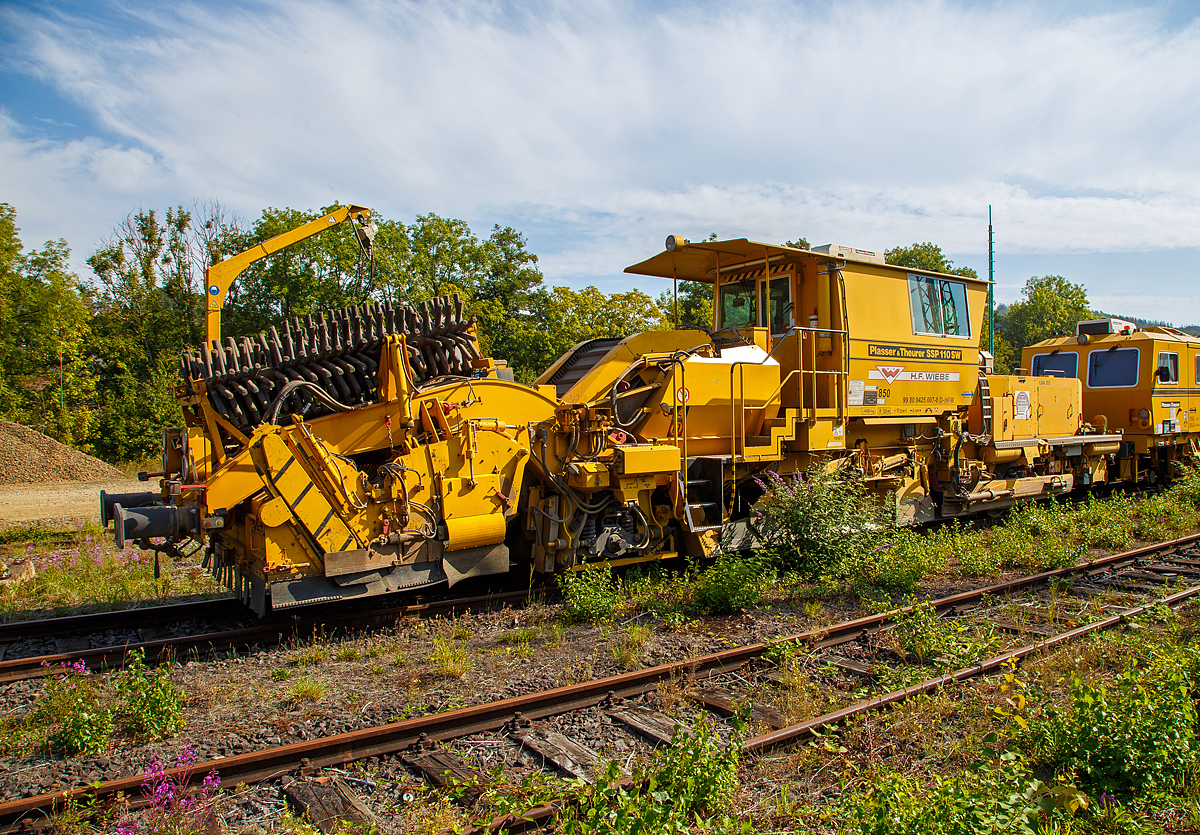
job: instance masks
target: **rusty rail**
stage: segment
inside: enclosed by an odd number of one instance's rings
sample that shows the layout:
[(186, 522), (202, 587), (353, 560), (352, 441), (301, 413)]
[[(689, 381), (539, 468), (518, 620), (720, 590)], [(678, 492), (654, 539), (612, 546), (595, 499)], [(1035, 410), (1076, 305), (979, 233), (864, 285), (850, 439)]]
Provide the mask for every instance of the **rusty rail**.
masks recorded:
[(189, 620), (236, 617), (248, 611), (240, 601), (232, 596), (177, 604), (126, 609), (60, 617), (0, 623), (0, 644), (24, 639), (41, 638), (122, 629), (133, 629)]
[[(38, 656), (31, 656), (0, 661), (0, 684), (55, 674), (61, 665), (81, 660), (92, 670), (100, 672), (121, 667), (128, 653), (142, 649), (147, 663), (158, 663), (169, 658), (182, 658), (191, 654), (202, 655), (252, 646), (272, 645), (320, 626), (339, 628), (386, 623), (408, 616), (431, 617), (465, 610), (526, 601), (529, 595), (528, 589), (479, 596), (372, 610), (364, 612), (260, 624), (240, 629), (177, 637)], [(230, 598), (237, 611), (245, 611), (240, 601)]]

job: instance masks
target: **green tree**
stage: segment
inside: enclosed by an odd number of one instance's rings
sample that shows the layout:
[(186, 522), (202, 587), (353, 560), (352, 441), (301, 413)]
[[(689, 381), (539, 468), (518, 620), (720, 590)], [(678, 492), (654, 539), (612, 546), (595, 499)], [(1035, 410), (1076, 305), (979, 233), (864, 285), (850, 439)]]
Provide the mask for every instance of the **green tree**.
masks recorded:
[(98, 279), (90, 300), (95, 312), (90, 346), (97, 387), (97, 417), (91, 441), (97, 451), (109, 460), (142, 460), (155, 454), (161, 445), (161, 427), (180, 424), (181, 416), (171, 391), (178, 382), (178, 361), (183, 348), (200, 345), (203, 337), (203, 272), (209, 265), (242, 248), (245, 237), (215, 201), (197, 205), (195, 213), (180, 206), (168, 208), (161, 216), (154, 208), (129, 214), (87, 262)]
[[(694, 328), (711, 329), (713, 325), (713, 285), (699, 282), (681, 281), (679, 285), (678, 306), (679, 316), (678, 320), (680, 329)], [(675, 300), (673, 290), (661, 292), (656, 301), (660, 314), (662, 328), (674, 328), (674, 308)]]
[(947, 274), (978, 278), (977, 271), (967, 266), (955, 268), (952, 261), (947, 259), (938, 245), (929, 242), (915, 243), (908, 247), (898, 247), (884, 251), (886, 263)]
[(653, 300), (639, 289), (607, 295), (592, 285), (578, 292), (562, 286), (538, 291), (532, 296), (530, 306), (524, 315), (520, 316), (511, 343), (512, 352), (506, 357), (514, 367), (518, 380), (529, 382), (536, 378), (560, 356), (576, 344), (586, 340), (606, 338), (623, 338), (635, 333), (661, 329), (671, 326)]
[(1019, 361), (1022, 348), (1058, 334), (1072, 333), (1077, 322), (1092, 317), (1085, 286), (1074, 284), (1058, 274), (1040, 277), (1031, 277), (1023, 286), (1021, 299), (1008, 307), (1003, 317), (997, 319), (997, 336), (1002, 337), (1011, 348), (1013, 361)]
[[(344, 222), (294, 244), (267, 258), (254, 262), (239, 275), (229, 288), (222, 316), (222, 332), (232, 336), (248, 335), (262, 331), (287, 319), (363, 301), (370, 294), (369, 275), (351, 223)], [(337, 208), (337, 204), (319, 209), (303, 211), (289, 208), (266, 208), (239, 242), (234, 252), (242, 251), (321, 217)]]
[(18, 423), (32, 425), (66, 443), (79, 443), (86, 439), (91, 416), (88, 405), (93, 393), (93, 379), (87, 366), (86, 346), (89, 338), (89, 311), (79, 291), (76, 276), (69, 271), (69, 250), (64, 240), (47, 242), (43, 250), (24, 253), (13, 206), (0, 202), (0, 332), (4, 337), (0, 342), (0, 416)]

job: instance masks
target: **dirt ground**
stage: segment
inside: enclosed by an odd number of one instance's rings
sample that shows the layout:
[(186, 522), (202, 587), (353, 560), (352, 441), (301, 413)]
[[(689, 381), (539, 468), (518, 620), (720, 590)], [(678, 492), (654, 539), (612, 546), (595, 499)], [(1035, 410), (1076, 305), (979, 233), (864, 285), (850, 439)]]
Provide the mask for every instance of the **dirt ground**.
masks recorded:
[(63, 482), (45, 482), (37, 484), (0, 485), (0, 527), (41, 522), (54, 526), (72, 526), (80, 522), (99, 523), (99, 493), (101, 489), (111, 492), (135, 492), (148, 490), (149, 486), (131, 478), (95, 483)]

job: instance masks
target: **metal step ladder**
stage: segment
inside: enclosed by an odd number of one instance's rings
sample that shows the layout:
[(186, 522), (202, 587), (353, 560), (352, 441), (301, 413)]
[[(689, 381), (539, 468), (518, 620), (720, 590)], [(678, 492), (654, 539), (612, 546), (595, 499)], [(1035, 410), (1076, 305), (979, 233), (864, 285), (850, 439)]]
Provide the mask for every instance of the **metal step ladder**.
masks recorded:
[(684, 480), (682, 471), (677, 477), (683, 499), (685, 521), (690, 532), (697, 533), (722, 529), (724, 522), (725, 510), (723, 498), (723, 477), (725, 460), (720, 457), (696, 457), (687, 459), (687, 480)]
[(993, 402), (990, 391), (990, 386), (986, 376), (981, 375), (979, 378), (981, 415), (981, 428), (980, 433), (989, 437), (993, 437)]

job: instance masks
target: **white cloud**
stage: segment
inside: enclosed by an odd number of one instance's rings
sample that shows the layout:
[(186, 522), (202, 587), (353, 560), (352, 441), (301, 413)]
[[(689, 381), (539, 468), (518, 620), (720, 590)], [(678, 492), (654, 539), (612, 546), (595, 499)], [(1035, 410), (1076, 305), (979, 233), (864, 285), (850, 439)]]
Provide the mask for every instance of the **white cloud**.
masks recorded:
[(1, 12), (29, 71), (87, 109), (116, 140), (32, 141), (10, 123), (0, 125), (0, 164), (19, 163), (22, 175), (4, 174), (4, 187), (29, 225), (86, 247), (131, 208), (213, 195), (247, 216), (270, 204), (311, 207), (337, 199), (369, 203), (395, 218), (429, 211), (534, 230), (548, 278), (605, 276), (656, 251), (665, 233), (733, 235), (778, 241), (797, 236), (879, 247), (932, 239), (953, 253), (981, 252), (986, 247), (986, 206), (994, 204), (1002, 246), (1012, 252), (1052, 254), (1200, 246), (1200, 163), (1193, 149), (1200, 124), (1200, 25), (1169, 29), (1153, 8), (1065, 17), (1025, 4), (966, 5), (935, 1), (825, 4), (781, 2), (663, 6), (616, 2), (501, 4), (278, 0), (256, 5), (113, 6), (99, 22), (11, 9)]

